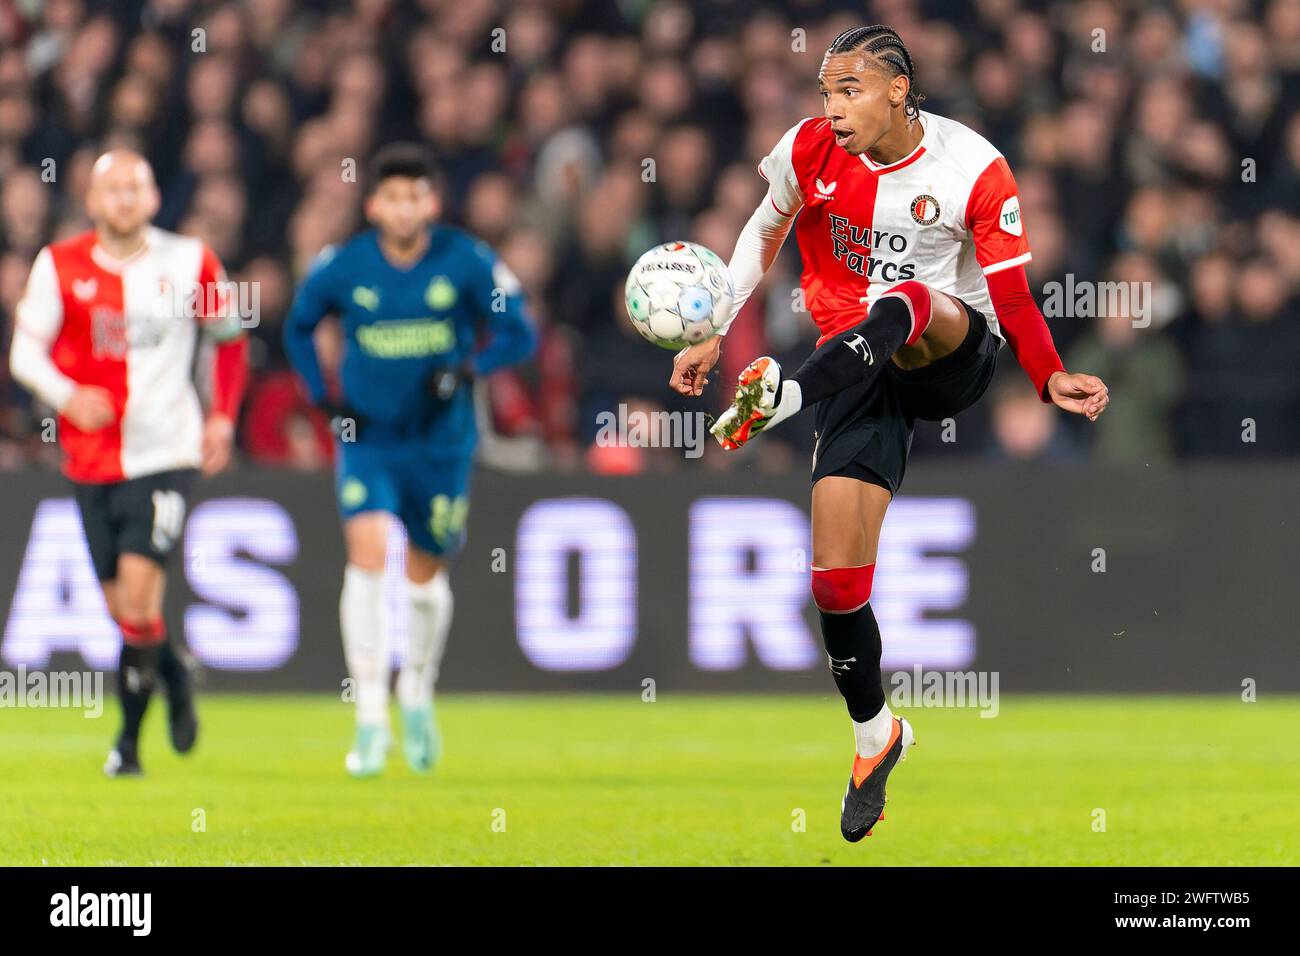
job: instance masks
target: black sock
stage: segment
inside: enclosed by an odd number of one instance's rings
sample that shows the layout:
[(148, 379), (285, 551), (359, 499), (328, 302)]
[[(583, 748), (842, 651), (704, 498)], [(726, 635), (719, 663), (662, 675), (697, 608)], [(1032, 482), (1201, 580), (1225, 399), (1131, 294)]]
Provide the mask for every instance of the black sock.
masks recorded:
[(158, 647), (157, 671), (169, 706), (169, 715), (189, 707), (193, 698), (193, 677), (184, 655), (169, 634)]
[(163, 681), (169, 688), (178, 686), (184, 672), (184, 667), (169, 634), (158, 647), (157, 670)]
[(830, 666), (836, 684), (845, 701), (850, 716), (854, 721), (863, 722), (877, 715), (885, 703), (880, 665), (882, 645), (879, 628), (870, 603), (853, 612), (832, 614), (819, 610), (825, 647), (831, 659)]
[(808, 407), (845, 389), (873, 378), (882, 372), (887, 361), (906, 341), (912, 329), (912, 316), (906, 303), (899, 297), (880, 298), (871, 308), (867, 319), (850, 329), (827, 340), (789, 377), (800, 385), (801, 407)]
[(118, 683), (119, 695), (123, 713), (123, 727), (120, 740), (130, 746), (134, 746), (138, 740), (140, 728), (156, 680), (159, 652), (158, 646), (140, 646), (123, 642), (119, 660)]

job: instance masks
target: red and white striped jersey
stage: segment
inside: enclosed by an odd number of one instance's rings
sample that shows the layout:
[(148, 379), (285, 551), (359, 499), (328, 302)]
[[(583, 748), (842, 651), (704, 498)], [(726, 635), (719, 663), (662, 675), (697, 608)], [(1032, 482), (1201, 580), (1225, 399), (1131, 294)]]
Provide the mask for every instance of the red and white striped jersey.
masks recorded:
[[(192, 376), (200, 323), (227, 320), (225, 272), (217, 258), (201, 241), (150, 227), (144, 247), (126, 259), (116, 260), (99, 247), (93, 231), (47, 246), (38, 254), (17, 311), (12, 366), (15, 376), (52, 407), (60, 408), (78, 385), (99, 385), (112, 395), (117, 415), (114, 422), (99, 432), (83, 432), (61, 415), (57, 431), (65, 453), (64, 472), (72, 479), (85, 482), (112, 482), (179, 468), (199, 466), (204, 416)], [(19, 352), (20, 340), (29, 351)]]
[(805, 119), (789, 130), (758, 168), (770, 185), (770, 200), (785, 217), (799, 213), (795, 228), (803, 263), (801, 283), (805, 302), (824, 339), (862, 322), (866, 308), (893, 285), (912, 278), (961, 299), (984, 315), (994, 333), (1002, 337), (985, 276), (1029, 262), (1031, 257), (1012, 174), (1004, 158), (985, 138), (958, 122), (926, 112), (919, 113), (924, 135), (913, 153), (885, 167), (837, 147), (828, 119)]

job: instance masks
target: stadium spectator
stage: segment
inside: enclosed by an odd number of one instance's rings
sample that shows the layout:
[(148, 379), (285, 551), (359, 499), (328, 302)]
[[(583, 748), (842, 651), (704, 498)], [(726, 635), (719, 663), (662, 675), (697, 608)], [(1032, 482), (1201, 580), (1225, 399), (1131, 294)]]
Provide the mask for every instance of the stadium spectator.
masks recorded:
[[(1079, 341), (1066, 355), (1071, 366), (1092, 368), (1124, 401), (1114, 403), (1117, 414), (1098, 420), (1095, 429), (1090, 429), (1094, 457), (1103, 461), (1137, 463), (1166, 462), (1174, 456), (1174, 437), (1169, 420), (1182, 388), (1182, 362), (1175, 344), (1163, 331), (1129, 308), (1112, 310), (1095, 318), (1094, 330)], [(1157, 274), (1149, 257), (1130, 253), (1119, 260), (1112, 269), (1112, 280), (1123, 283), (1148, 283), (1154, 297), (1165, 280)]]

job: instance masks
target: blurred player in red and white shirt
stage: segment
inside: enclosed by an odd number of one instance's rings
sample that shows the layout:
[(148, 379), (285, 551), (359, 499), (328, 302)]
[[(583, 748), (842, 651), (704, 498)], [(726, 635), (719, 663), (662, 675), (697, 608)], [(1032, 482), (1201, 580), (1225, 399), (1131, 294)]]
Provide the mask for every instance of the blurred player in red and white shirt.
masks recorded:
[[(815, 406), (812, 509), (814, 563), (811, 586), (833, 675), (853, 721), (857, 751), (842, 807), (841, 830), (847, 840), (858, 841), (883, 817), (886, 778), (913, 741), (911, 725), (890, 713), (880, 684), (881, 637), (869, 602), (879, 535), (886, 510), (903, 479), (915, 419), (941, 420), (958, 414), (983, 395), (992, 377), (999, 347), (1005, 339), (1042, 399), (1095, 421), (1109, 403), (1106, 387), (1096, 376), (1066, 373), (1029, 288), (1023, 265), (1032, 258), (1013, 177), (1003, 156), (983, 136), (952, 120), (919, 110), (910, 54), (895, 31), (880, 25), (847, 30), (831, 43), (818, 74), (826, 115), (804, 120), (786, 134), (758, 168), (771, 187), (738, 240), (730, 266), (736, 288), (735, 316), (776, 256), (793, 223), (803, 264), (804, 303), (821, 332), (816, 351), (788, 377), (771, 357), (761, 357), (742, 372), (735, 400), (711, 430), (725, 448), (733, 449), (805, 407)], [(720, 336), (679, 352), (670, 384), (683, 394), (698, 396), (720, 354)]]
[[(201, 241), (156, 229), (149, 224), (159, 207), (159, 194), (148, 161), (130, 150), (113, 150), (95, 162), (85, 202), (94, 230), (45, 247), (37, 256), (16, 315), (10, 358), (12, 376), (58, 413), (58, 436), (64, 452), (64, 472), (74, 485), (89, 551), (109, 609), (123, 634), (118, 683), (125, 725), (104, 769), (111, 776), (140, 773), (137, 733), (157, 678), (162, 677), (173, 744), (180, 753), (191, 750), (198, 732), (187, 658), (170, 643), (162, 618), (166, 560), (181, 537), (190, 487), (198, 470), (213, 475), (229, 461), (237, 411), (247, 376), (247, 340), (221, 264)], [(205, 416), (192, 374), (201, 334), (215, 342), (210, 406)]]

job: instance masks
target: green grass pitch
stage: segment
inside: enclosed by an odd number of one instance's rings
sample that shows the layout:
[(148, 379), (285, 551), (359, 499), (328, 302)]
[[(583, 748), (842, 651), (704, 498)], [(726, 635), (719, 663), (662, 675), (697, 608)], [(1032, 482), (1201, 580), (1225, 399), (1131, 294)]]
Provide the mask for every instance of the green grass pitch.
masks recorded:
[(413, 774), (395, 750), (384, 778), (357, 782), (344, 775), (342, 759), (351, 735), (351, 708), (335, 699), (307, 696), (210, 696), (200, 701), (204, 730), (195, 754), (179, 759), (167, 747), (161, 702), (149, 714), (142, 752), (146, 778), (107, 781), (98, 770), (118, 720), (113, 700), (99, 721), (70, 710), (0, 710), (0, 864), (167, 865), (493, 864), (498, 865), (1243, 865), (1300, 863), (1300, 698), (1243, 703), (1232, 697), (1003, 697), (998, 717), (984, 720), (975, 709), (911, 709), (919, 744), (891, 778), (888, 816), (870, 839), (848, 846), (838, 834), (838, 806), (851, 761), (851, 734), (839, 698), (661, 695), (652, 704), (627, 696), (445, 696), (439, 703), (446, 752), (442, 766), (429, 777)]

